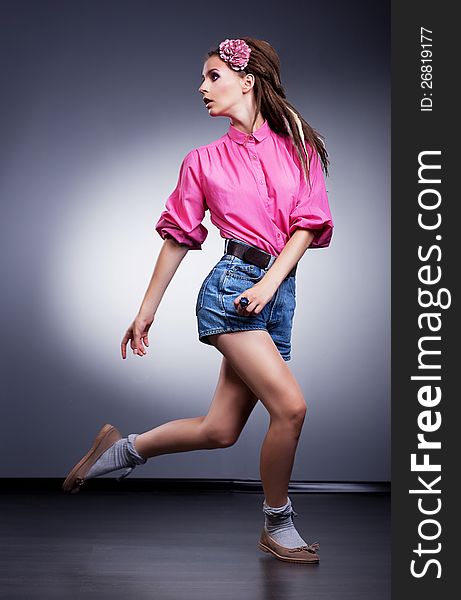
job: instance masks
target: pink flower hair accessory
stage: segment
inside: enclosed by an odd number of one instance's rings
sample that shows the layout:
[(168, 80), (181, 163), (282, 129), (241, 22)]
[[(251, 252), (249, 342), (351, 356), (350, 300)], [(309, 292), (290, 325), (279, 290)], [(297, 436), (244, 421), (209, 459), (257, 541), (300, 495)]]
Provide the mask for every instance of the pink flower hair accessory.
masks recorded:
[(241, 39), (226, 39), (219, 44), (219, 52), (221, 59), (228, 63), (231, 68), (235, 70), (243, 70), (248, 65), (251, 49), (245, 41)]

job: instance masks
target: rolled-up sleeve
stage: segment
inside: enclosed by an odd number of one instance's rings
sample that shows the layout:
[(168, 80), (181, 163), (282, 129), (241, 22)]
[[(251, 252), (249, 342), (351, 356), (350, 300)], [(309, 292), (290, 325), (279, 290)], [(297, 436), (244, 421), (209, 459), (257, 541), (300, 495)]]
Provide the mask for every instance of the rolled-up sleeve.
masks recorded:
[(317, 152), (312, 152), (310, 162), (310, 182), (306, 180), (301, 169), (301, 173), (299, 193), (296, 205), (290, 215), (289, 229), (290, 237), (296, 229), (307, 229), (312, 230), (314, 234), (314, 238), (309, 248), (321, 248), (328, 247), (332, 237), (334, 225), (332, 220), (323, 172), (321, 166), (321, 161)]
[(179, 243), (186, 246), (192, 250), (200, 250), (208, 234), (208, 230), (201, 224), (207, 208), (205, 198), (202, 190), (200, 174), (195, 150), (191, 150), (186, 156), (182, 162), (176, 187), (166, 202), (166, 208), (161, 214), (155, 226), (156, 230), (162, 239), (173, 238)]

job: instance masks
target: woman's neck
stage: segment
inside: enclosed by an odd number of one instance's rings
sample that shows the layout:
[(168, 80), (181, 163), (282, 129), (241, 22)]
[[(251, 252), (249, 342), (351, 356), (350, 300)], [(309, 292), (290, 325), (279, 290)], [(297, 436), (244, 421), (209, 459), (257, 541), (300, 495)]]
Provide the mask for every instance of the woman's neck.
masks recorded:
[(250, 134), (254, 131), (258, 129), (263, 125), (265, 120), (260, 112), (255, 123), (253, 129), (251, 129), (251, 123), (252, 119), (250, 118), (241, 120), (237, 118), (231, 118), (231, 125), (240, 131), (246, 134)]

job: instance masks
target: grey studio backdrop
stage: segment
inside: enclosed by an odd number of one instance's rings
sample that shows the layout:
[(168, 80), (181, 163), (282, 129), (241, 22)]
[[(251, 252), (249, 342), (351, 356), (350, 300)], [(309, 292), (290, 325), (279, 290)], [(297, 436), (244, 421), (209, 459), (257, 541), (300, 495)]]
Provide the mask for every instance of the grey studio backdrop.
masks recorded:
[[(154, 230), (155, 223), (177, 181), (181, 161), (189, 150), (217, 139), (227, 131), (229, 119), (209, 117), (198, 90), (205, 52), (224, 38), (250, 35), (269, 40), (279, 52), (286, 96), (326, 139), (331, 161), (331, 176), (326, 180), (335, 226), (331, 247), (307, 251), (298, 268), (292, 360), (288, 363), (304, 390), (308, 408), (291, 480), (327, 482), (389, 481), (390, 443), (390, 176), (389, 5), (362, 1), (245, 3), (245, 12), (195, 2), (83, 1), (2, 2), (0, 53), (3, 74), (1, 151), (2, 247), (2, 420), (0, 477), (64, 477), (105, 421), (116, 425), (123, 433), (142, 432), (170, 420), (207, 414), (217, 381), (222, 355), (198, 341), (193, 307), (203, 278), (223, 253), (223, 241), (206, 214), (204, 224), (210, 231), (202, 251), (189, 251), (167, 290), (150, 333), (148, 356), (120, 358), (120, 340), (137, 312), (163, 241)], [(237, 443), (230, 447), (155, 457), (130, 477), (163, 477), (259, 479), (259, 451), (269, 424), (269, 415), (259, 401)]]

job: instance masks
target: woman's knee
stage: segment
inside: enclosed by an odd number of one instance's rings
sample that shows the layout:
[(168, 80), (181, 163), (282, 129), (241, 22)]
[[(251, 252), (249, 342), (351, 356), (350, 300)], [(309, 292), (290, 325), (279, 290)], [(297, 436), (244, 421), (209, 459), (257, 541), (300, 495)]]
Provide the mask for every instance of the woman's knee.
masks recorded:
[(218, 426), (204, 422), (203, 424), (204, 430), (204, 434), (209, 443), (211, 448), (226, 448), (231, 446), (235, 444), (239, 436), (239, 432), (229, 430), (221, 426)]
[(267, 331), (256, 330), (232, 333), (220, 334), (213, 336), (213, 342), (230, 363), (241, 378), (261, 401), (269, 413), (272, 420), (299, 427), (303, 423), (307, 409), (302, 390), (286, 363), (281, 357), (273, 341)]
[[(304, 422), (307, 410), (307, 406), (303, 396), (295, 392), (295, 393), (286, 395), (276, 404), (277, 408), (270, 413), (271, 419), (280, 423), (297, 428), (301, 428)], [(271, 406), (275, 406), (273, 402)]]

